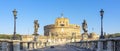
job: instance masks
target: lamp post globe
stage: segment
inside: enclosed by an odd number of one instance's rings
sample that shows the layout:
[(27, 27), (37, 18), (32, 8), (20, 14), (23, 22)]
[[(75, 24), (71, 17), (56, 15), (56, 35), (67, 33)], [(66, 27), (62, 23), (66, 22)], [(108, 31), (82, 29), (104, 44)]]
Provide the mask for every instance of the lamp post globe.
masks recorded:
[(13, 11), (14, 18), (15, 17), (17, 16), (17, 12), (15, 8)]

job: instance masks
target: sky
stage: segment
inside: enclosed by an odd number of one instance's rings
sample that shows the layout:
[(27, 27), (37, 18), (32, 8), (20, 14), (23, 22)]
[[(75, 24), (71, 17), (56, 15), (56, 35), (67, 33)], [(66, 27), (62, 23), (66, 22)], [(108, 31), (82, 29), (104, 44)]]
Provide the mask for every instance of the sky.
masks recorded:
[[(100, 20), (101, 22), (100, 17), (101, 19), (100, 12), (99, 12), (102, 8), (104, 11), (104, 15), (103, 22), (104, 32), (109, 33), (120, 33), (120, 15), (120, 0), (0, 0), (0, 34), (13, 34), (14, 20), (13, 14), (12, 12), (15, 8), (17, 11), (17, 20), (16, 24), (17, 28), (16, 30), (18, 34), (28, 35), (33, 34), (34, 30), (34, 20), (38, 20), (40, 25), (39, 32), (37, 32), (41, 35), (45, 34), (44, 33), (44, 26), (46, 25), (53, 24), (55, 23), (55, 19), (61, 16), (61, 13), (63, 13), (65, 18), (66, 16), (70, 21), (71, 24), (77, 24), (81, 26), (84, 19), (87, 21), (88, 27), (88, 32), (97, 32), (95, 33), (100, 34)], [(81, 33), (83, 32), (81, 28)]]

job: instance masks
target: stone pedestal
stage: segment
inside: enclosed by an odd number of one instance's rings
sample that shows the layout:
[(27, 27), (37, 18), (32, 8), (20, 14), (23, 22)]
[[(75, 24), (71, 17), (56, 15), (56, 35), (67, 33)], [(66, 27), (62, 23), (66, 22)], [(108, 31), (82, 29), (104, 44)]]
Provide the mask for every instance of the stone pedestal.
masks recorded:
[(38, 43), (34, 42), (34, 49), (37, 49), (37, 45), (36, 44)]
[(91, 46), (90, 49), (93, 50), (95, 45), (93, 44), (95, 43), (91, 42)]
[(39, 44), (38, 42), (36, 47), (39, 48), (40, 45)]
[(88, 39), (88, 34), (89, 33), (85, 32), (83, 33), (82, 34), (82, 40), (85, 41)]
[(107, 47), (107, 51), (113, 51), (113, 42), (111, 41), (106, 42), (108, 43)]
[(29, 49), (32, 50), (33, 50), (33, 43), (30, 43), (29, 45)]
[(7, 44), (8, 46), (7, 42), (2, 42), (1, 47), (2, 49), (0, 51), (8, 51), (8, 49)]
[(13, 40), (13, 51), (20, 51), (20, 41), (18, 40)]
[(102, 41), (98, 41), (98, 47), (97, 51), (103, 51), (103, 42)]
[(28, 51), (28, 47), (27, 49), (28, 46), (28, 43), (26, 41), (25, 43), (24, 41), (23, 46), (24, 51)]

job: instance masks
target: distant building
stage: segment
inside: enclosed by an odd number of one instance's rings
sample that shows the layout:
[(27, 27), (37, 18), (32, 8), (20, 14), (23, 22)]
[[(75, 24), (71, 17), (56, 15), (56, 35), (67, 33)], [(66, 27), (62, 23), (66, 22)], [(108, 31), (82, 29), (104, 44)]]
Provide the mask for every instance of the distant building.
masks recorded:
[(80, 38), (81, 34), (80, 33), (80, 29), (81, 29), (79, 25), (74, 24), (70, 24), (69, 21), (69, 19), (62, 16), (61, 17), (56, 19), (55, 24), (52, 24), (44, 26), (44, 34), (45, 36), (49, 36), (51, 34), (53, 36), (57, 36), (61, 37), (66, 36), (64, 37), (69, 36), (69, 37), (73, 36), (74, 33), (76, 35), (74, 36), (79, 36)]

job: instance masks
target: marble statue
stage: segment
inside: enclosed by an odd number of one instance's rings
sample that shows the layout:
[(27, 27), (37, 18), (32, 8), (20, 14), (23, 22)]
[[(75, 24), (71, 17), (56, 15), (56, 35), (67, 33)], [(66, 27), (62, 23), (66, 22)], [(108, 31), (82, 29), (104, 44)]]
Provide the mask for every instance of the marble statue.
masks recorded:
[(87, 23), (85, 19), (82, 24), (82, 28), (84, 32), (85, 32), (89, 31), (87, 29)]
[(39, 25), (38, 20), (34, 20), (34, 34), (39, 34), (37, 33), (38, 31)]

